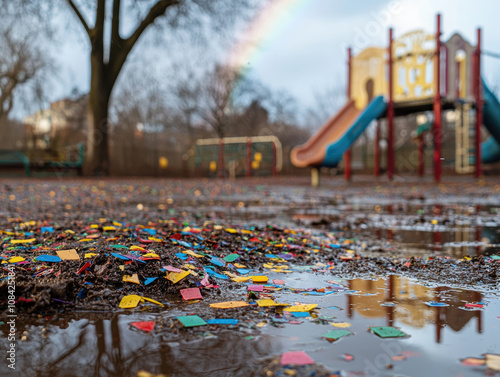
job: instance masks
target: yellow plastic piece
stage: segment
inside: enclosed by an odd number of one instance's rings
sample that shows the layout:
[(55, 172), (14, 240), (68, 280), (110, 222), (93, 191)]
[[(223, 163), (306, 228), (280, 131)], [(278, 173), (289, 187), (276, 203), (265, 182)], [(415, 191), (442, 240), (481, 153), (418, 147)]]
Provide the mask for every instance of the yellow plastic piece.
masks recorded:
[(171, 272), (167, 273), (166, 278), (171, 281), (175, 284), (190, 274), (190, 272), (188, 271), (183, 271), (181, 272)]
[(343, 323), (331, 323), (331, 325), (332, 325), (339, 328), (346, 328), (351, 326), (351, 324), (346, 322), (341, 322)]
[(71, 249), (67, 250), (56, 250), (57, 255), (63, 260), (80, 260), (80, 258), (76, 250), (74, 249)]
[(258, 306), (265, 307), (270, 307), (285, 306), (289, 306), (289, 304), (283, 303), (278, 303), (271, 299), (259, 299), (261, 300), (257, 300), (257, 302)]
[(140, 284), (140, 282), (137, 274), (132, 274), (134, 275), (125, 275), (123, 276), (123, 280), (124, 282), (128, 282), (138, 284)]
[(183, 253), (198, 258), (202, 258), (203, 256), (204, 255), (197, 254), (194, 252), (190, 250), (184, 250)]
[(10, 243), (13, 244), (22, 244), (31, 243), (36, 241), (36, 238), (30, 238), (32, 239), (18, 240), (11, 240)]
[(266, 276), (251, 276), (253, 283), (264, 283), (268, 282), (268, 277)]
[(160, 256), (158, 254), (150, 252), (150, 253), (145, 254), (144, 257), (151, 258), (160, 258)]
[(317, 304), (300, 304), (302, 305), (297, 305), (288, 307), (286, 310), (286, 311), (291, 312), (309, 312), (316, 308), (319, 305)]
[(9, 259), (9, 263), (16, 263), (21, 262), (25, 260), (25, 258), (17, 256), (15, 257), (13, 257)]
[(236, 282), (240, 283), (242, 282), (246, 282), (252, 280), (252, 277), (249, 277), (240, 276), (232, 278), (233, 281)]
[(141, 296), (135, 295), (128, 295), (123, 297), (119, 305), (120, 308), (135, 308), (140, 303), (142, 299)]
[(141, 247), (134, 245), (130, 247), (130, 250), (137, 251), (145, 251), (145, 249)]
[(231, 301), (227, 302), (223, 302), (210, 304), (211, 307), (216, 308), (225, 309), (232, 308), (236, 308), (249, 306), (250, 305), (246, 302), (242, 301)]
[(142, 297), (143, 300), (150, 302), (163, 307), (165, 305), (153, 299), (145, 297)]

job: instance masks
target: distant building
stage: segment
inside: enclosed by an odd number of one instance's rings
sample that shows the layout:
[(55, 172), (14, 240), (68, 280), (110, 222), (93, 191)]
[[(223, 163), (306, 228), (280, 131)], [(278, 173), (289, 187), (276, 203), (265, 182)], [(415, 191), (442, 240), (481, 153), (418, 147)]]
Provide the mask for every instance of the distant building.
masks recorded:
[(50, 108), (41, 110), (25, 118), (24, 122), (31, 134), (27, 141), (27, 146), (30, 150), (31, 148), (42, 149), (55, 148), (84, 141), (84, 132), (87, 122), (87, 114), (88, 94), (75, 99), (68, 98), (50, 103)]

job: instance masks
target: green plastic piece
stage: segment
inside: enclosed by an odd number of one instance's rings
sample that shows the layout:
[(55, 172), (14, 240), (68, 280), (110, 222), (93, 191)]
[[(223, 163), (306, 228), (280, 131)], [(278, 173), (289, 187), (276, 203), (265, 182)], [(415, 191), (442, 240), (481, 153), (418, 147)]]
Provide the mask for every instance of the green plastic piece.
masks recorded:
[(324, 338), (336, 340), (340, 339), (342, 337), (352, 335), (352, 332), (347, 330), (330, 330), (322, 336)]
[(206, 323), (202, 318), (197, 315), (190, 315), (186, 316), (181, 316), (176, 318), (185, 326), (183, 327), (191, 327), (207, 325), (207, 321)]
[(235, 253), (231, 254), (230, 254), (223, 258), (226, 262), (230, 263), (234, 261), (239, 258), (239, 255)]
[(381, 327), (372, 327), (370, 328), (372, 332), (380, 337), (385, 338), (404, 337), (408, 335), (398, 329), (393, 327), (387, 327), (383, 326)]

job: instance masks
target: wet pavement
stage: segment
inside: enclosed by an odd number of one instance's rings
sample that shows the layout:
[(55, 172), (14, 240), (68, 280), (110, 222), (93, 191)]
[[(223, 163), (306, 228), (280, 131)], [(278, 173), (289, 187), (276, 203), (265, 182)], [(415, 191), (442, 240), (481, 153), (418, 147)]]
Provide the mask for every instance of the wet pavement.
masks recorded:
[[(147, 225), (161, 219), (174, 219), (185, 226), (209, 222), (246, 229), (265, 229), (271, 226), (294, 230), (321, 244), (328, 242), (343, 244), (343, 252), (331, 264), (322, 256), (291, 261), (285, 272), (256, 268), (254, 273), (284, 282), (256, 293), (260, 297), (248, 296), (248, 281), (233, 285), (221, 284), (220, 292), (211, 294), (207, 302), (185, 302), (168, 297), (163, 308), (148, 304), (135, 309), (98, 310), (81, 306), (68, 311), (27, 313), (19, 318), (16, 374), (7, 368), (6, 362), (0, 363), (0, 375), (47, 376), (146, 376), (150, 373), (172, 376), (317, 376), (324, 375), (361, 376), (476, 376), (499, 374), (491, 365), (462, 365), (460, 359), (500, 353), (500, 307), (497, 275), (494, 269), (500, 249), (500, 186), (492, 179), (478, 184), (455, 181), (439, 186), (411, 182), (375, 185), (366, 183), (348, 185), (339, 180), (326, 181), (320, 189), (308, 188), (306, 180), (176, 181), (140, 180), (75, 180), (68, 181), (48, 180), (7, 181), (0, 188), (0, 216), (4, 230), (14, 221), (44, 221), (43, 226), (62, 225), (87, 226), (101, 218)], [(305, 351), (319, 366), (316, 370), (306, 367), (287, 368), (279, 365), (279, 355), (290, 351)], [(204, 321), (215, 318), (238, 318), (237, 325), (207, 325), (183, 328), (176, 317), (197, 313)], [(282, 308), (259, 306), (254, 303), (258, 298), (291, 304), (317, 304), (316, 308), (299, 316)], [(247, 308), (221, 310), (209, 307), (206, 303), (241, 299), (252, 304)], [(406, 337), (381, 339), (369, 329), (376, 326), (388, 326), (400, 329)], [(333, 342), (323, 337), (329, 330), (346, 330), (351, 333)], [(153, 321), (156, 325), (151, 332), (138, 330), (131, 322)], [(361, 262), (341, 262), (342, 255), (349, 257), (361, 255)], [(1, 330), (7, 339), (6, 316)], [(419, 275), (418, 270), (426, 268), (430, 273)], [(447, 266), (441, 276), (437, 266)], [(5, 352), (6, 342), (2, 342), (0, 349)]]

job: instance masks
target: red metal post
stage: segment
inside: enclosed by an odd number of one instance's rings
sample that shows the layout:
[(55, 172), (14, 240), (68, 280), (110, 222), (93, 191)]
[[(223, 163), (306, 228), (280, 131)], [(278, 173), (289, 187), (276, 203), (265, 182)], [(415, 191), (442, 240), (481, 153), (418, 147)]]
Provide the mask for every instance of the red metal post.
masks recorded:
[(252, 142), (250, 138), (248, 138), (247, 145), (246, 167), (246, 175), (247, 177), (251, 177), (252, 163)]
[[(346, 181), (350, 181), (351, 179), (351, 148), (345, 152), (344, 157), (344, 163), (345, 167), (344, 172)], [(351, 69), (352, 53), (352, 49), (348, 47), (348, 73), (346, 89), (347, 99), (349, 100), (351, 97)]]
[(224, 162), (224, 142), (222, 138), (219, 139), (218, 152), (218, 176), (221, 177), (223, 176)]
[(388, 124), (388, 134), (387, 157), (387, 170), (388, 178), (392, 180), (394, 175), (394, 168), (395, 164), (394, 157), (394, 114), (393, 91), (393, 62), (392, 58), (393, 50), (393, 29), (390, 27), (389, 32), (388, 66), (388, 76), (389, 74), (388, 82), (389, 86), (388, 93), (388, 110), (387, 114)]
[(440, 86), (441, 77), (440, 56), (441, 44), (440, 40), (441, 30), (441, 15), (438, 13), (437, 18), (436, 47), (435, 82), (434, 111), (434, 131), (433, 135), (434, 139), (434, 178), (437, 183), (441, 180), (441, 144), (442, 140), (441, 131), (442, 105), (441, 101)]
[(476, 47), (476, 51), (475, 49), (472, 55), (472, 68), (471, 83), (472, 93), (475, 99), (477, 92), (476, 86), (477, 86), (476, 80), (476, 76), (477, 56), (477, 45)]
[(344, 154), (344, 160), (345, 168), (344, 173), (346, 182), (351, 180), (351, 149), (348, 149)]
[(375, 135), (374, 156), (375, 162), (375, 176), (378, 177), (380, 176), (380, 125), (378, 121), (377, 120)]
[(475, 64), (475, 79), (476, 83), (475, 88), (476, 104), (477, 108), (476, 113), (475, 138), (475, 177), (478, 178), (481, 176), (481, 129), (483, 114), (482, 84), (481, 77), (481, 30), (479, 27), (477, 30), (477, 42)]
[(425, 161), (424, 148), (424, 139), (423, 134), (422, 134), (418, 136), (418, 176), (423, 178), (424, 174), (424, 165)]

